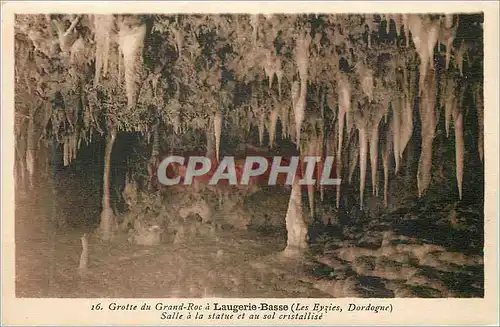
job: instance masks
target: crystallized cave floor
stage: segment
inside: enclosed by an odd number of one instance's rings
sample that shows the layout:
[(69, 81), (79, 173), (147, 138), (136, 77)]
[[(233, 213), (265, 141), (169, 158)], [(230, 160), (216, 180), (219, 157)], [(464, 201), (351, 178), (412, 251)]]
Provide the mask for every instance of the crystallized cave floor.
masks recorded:
[[(263, 298), (392, 297), (483, 297), (483, 283), (482, 240), (473, 234), (482, 235), (482, 215), (477, 213), (478, 205), (451, 205), (440, 202), (409, 201), (388, 213), (369, 220), (349, 217), (332, 226), (332, 220), (328, 226), (309, 222), (310, 238), (310, 254), (300, 259), (284, 259), (278, 254), (286, 247), (286, 231), (282, 228), (254, 228), (243, 230), (225, 226), (208, 227), (198, 220), (184, 226), (184, 237), (167, 240), (156, 246), (143, 246), (129, 243), (127, 233), (120, 234), (110, 243), (103, 242), (92, 232), (89, 237), (89, 259), (88, 270), (83, 276), (77, 272), (81, 250), (80, 236), (90, 228), (68, 226), (52, 235), (47, 227), (50, 215), (50, 192), (36, 192), (37, 198), (21, 196), (17, 199), (16, 214), (16, 293), (18, 297), (140, 297), (144, 298), (231, 297)], [(260, 191), (248, 198), (239, 215), (262, 213), (271, 221), (284, 219), (288, 193)], [(60, 214), (73, 215), (73, 219), (87, 215), (98, 215), (98, 209), (93, 211), (77, 201), (90, 201), (91, 195), (81, 196), (74, 192), (67, 192), (59, 202), (66, 203), (66, 207), (60, 207)], [(326, 209), (317, 209), (322, 216), (333, 215)]]

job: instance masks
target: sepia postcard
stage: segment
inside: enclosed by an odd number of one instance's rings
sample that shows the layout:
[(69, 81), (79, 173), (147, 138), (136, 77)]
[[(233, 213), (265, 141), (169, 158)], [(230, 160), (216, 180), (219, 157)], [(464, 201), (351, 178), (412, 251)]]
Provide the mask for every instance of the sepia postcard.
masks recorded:
[(499, 2), (249, 1), (66, 1), (2, 1), (2, 104), (1, 325), (72, 326), (149, 325), (468, 325), (487, 326), (499, 324), (498, 243)]

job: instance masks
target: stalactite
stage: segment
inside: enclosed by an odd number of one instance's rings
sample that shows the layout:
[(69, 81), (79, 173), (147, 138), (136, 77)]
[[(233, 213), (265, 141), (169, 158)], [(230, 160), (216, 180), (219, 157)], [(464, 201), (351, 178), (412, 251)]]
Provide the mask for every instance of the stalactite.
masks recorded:
[(398, 37), (400, 37), (401, 33), (401, 26), (403, 25), (403, 21), (402, 14), (393, 14), (392, 17), (395, 23), (396, 31)]
[(413, 133), (413, 111), (412, 98), (408, 95), (400, 99), (402, 105), (401, 118), (400, 132), (401, 136), (399, 147), (399, 155), (401, 159), (403, 154), (403, 153), (410, 140)]
[(216, 160), (219, 161), (220, 145), (221, 136), (222, 122), (222, 116), (220, 112), (216, 112), (213, 119), (214, 125), (214, 132), (216, 144), (215, 143), (216, 149)]
[[(349, 148), (348, 175), (348, 180), (349, 184), (351, 184), (353, 175), (359, 161), (360, 149), (359, 141), (357, 139), (355, 143), (354, 141)], [(341, 159), (340, 157), (339, 162)]]
[(359, 138), (359, 146), (360, 178), (360, 191), (359, 189), (360, 197), (360, 209), (363, 210), (364, 196), (364, 190), (366, 179), (367, 154), (368, 148), (368, 140), (366, 126), (358, 126)]
[(111, 38), (111, 33), (114, 22), (114, 18), (113, 15), (94, 15), (95, 44), (96, 42), (95, 64), (96, 70), (95, 68), (94, 87), (99, 83), (101, 72), (102, 70), (104, 77), (107, 74), (109, 57)]
[[(324, 157), (324, 151), (323, 147), (325, 143), (325, 133), (323, 123), (323, 119), (325, 118), (321, 118), (320, 122), (320, 127), (317, 140), (316, 141), (316, 148), (315, 152), (317, 156)], [(321, 189), (319, 181), (321, 179), (322, 171), (324, 163), (322, 159), (317, 165), (316, 168), (316, 178), (318, 182), (317, 185), (316, 183), (318, 189)]]
[(78, 148), (78, 136), (77, 132), (74, 132), (72, 138), (73, 158), (72, 156), (73, 161), (75, 159), (76, 159)]
[(253, 44), (255, 45), (257, 42), (258, 35), (259, 19), (259, 15), (257, 14), (253, 14), (255, 15), (250, 15), (250, 24), (252, 28), (252, 36)]
[(382, 144), (382, 161), (384, 173), (384, 204), (387, 209), (388, 206), (388, 193), (390, 161), (389, 159), (391, 154), (392, 146), (392, 131), (390, 127), (389, 127), (386, 132), (385, 139), (383, 143)]
[(477, 138), (478, 146), (478, 151), (481, 162), (483, 162), (484, 152), (484, 105), (483, 90), (482, 86), (479, 84), (474, 87), (473, 91), (474, 101), (476, 105), (477, 114), (478, 120)]
[[(317, 140), (315, 136), (309, 140), (305, 148), (306, 148), (305, 155), (310, 156), (315, 156), (319, 154), (316, 152), (317, 148)], [(308, 183), (307, 188), (307, 189), (309, 204), (311, 218), (315, 217), (314, 216), (314, 185), (309, 185)], [(313, 178), (317, 177), (313, 175)]]
[(26, 154), (25, 158), (26, 162), (26, 169), (28, 173), (29, 183), (29, 188), (33, 187), (35, 174), (35, 165), (36, 155), (38, 148), (38, 140), (36, 136), (37, 130), (36, 131), (37, 126), (34, 121), (35, 113), (34, 109), (30, 107), (30, 112), (28, 120), (27, 132), (26, 149)]
[(334, 166), (337, 167), (339, 164), (339, 159), (336, 154), (337, 152), (336, 145), (337, 147), (337, 139), (336, 139), (338, 134), (336, 130), (336, 124), (333, 124), (332, 129), (328, 135), (326, 142), (326, 156), (330, 156), (333, 157)]
[(378, 180), (377, 176), (378, 160), (378, 156), (379, 134), (379, 124), (378, 122), (371, 128), (370, 133), (369, 141), (370, 153), (371, 175), (372, 181), (372, 195), (378, 195)]
[(361, 82), (361, 87), (363, 92), (368, 98), (370, 102), (372, 102), (374, 97), (373, 93), (374, 87), (374, 85), (373, 70), (366, 67), (363, 63), (359, 62), (355, 65), (355, 68)]
[(464, 162), (463, 164), (464, 158), (464, 149), (463, 126), (463, 114), (458, 110), (456, 110), (453, 115), (454, 122), (455, 128), (455, 142), (456, 164), (456, 175), (459, 193), (459, 198), (462, 199), (462, 188), (463, 178)]
[(129, 107), (135, 106), (138, 90), (137, 83), (140, 83), (140, 77), (142, 70), (142, 60), (143, 62), (142, 53), (146, 32), (146, 25), (144, 24), (134, 26), (124, 20), (119, 25), (119, 43), (120, 49), (123, 54), (123, 58), (125, 75), (125, 79), (127, 98), (127, 103)]
[(26, 152), (26, 169), (28, 173), (29, 181), (29, 188), (33, 187), (33, 182), (35, 171), (35, 150), (31, 148), (28, 148)]
[(373, 18), (373, 14), (365, 14), (365, 23), (368, 27), (368, 34), (367, 38), (368, 48), (371, 48), (371, 35), (372, 31), (376, 30), (376, 26)]
[(407, 49), (409, 47), (410, 35), (410, 31), (408, 21), (409, 15), (407, 14), (402, 14), (402, 19), (405, 35), (405, 40)]
[(183, 32), (181, 28), (176, 28), (177, 23), (173, 25), (172, 25), (171, 29), (172, 33), (174, 36), (176, 49), (178, 54), (178, 58), (181, 58), (181, 54), (183, 46), (184, 40), (184, 36)]
[(150, 158), (150, 159), (154, 158), (160, 154), (160, 143), (159, 124), (160, 126), (159, 122), (156, 122), (153, 126), (153, 133), (152, 138), (153, 136), (152, 152)]
[(441, 27), (440, 34), (441, 32), (440, 42), (446, 46), (445, 63), (445, 69), (448, 70), (449, 66), (452, 48), (458, 26), (458, 22), (454, 27), (453, 22), (454, 17), (453, 14), (446, 14), (445, 16), (443, 25)]
[(393, 141), (395, 165), (395, 171), (396, 175), (399, 171), (400, 165), (400, 157), (401, 149), (400, 151), (401, 131), (401, 127), (400, 106), (397, 100), (392, 102), (393, 116), (392, 123), (393, 137)]
[(271, 55), (271, 51), (267, 51), (266, 54), (266, 59), (263, 64), (265, 74), (268, 79), (268, 85), (269, 89), (272, 89), (272, 85), (274, 76), (275, 75), (274, 66)]
[(341, 76), (338, 82), (339, 107), (338, 120), (338, 143), (337, 154), (339, 157), (342, 148), (344, 127), (344, 116), (348, 127), (348, 134), (350, 131), (349, 125), (352, 124), (350, 117), (351, 105), (351, 89), (346, 75), (341, 75)]
[(259, 115), (258, 129), (259, 141), (259, 145), (262, 146), (263, 144), (265, 126), (265, 116), (263, 112), (260, 112)]
[(64, 166), (68, 166), (70, 162), (69, 145), (68, 139), (67, 141), (65, 138), (63, 148), (63, 160)]
[(455, 92), (456, 86), (455, 80), (451, 78), (446, 79), (446, 84), (445, 93), (443, 96), (444, 100), (445, 126), (446, 136), (449, 137), (449, 128), (452, 116), (452, 114), (455, 109), (457, 103), (456, 98)]
[(181, 121), (180, 114), (179, 112), (175, 112), (173, 115), (173, 119), (172, 123), (175, 135), (176, 134), (180, 134), (181, 130)]
[(421, 197), (429, 185), (431, 177), (432, 159), (432, 145), (435, 134), (435, 131), (437, 123), (437, 113), (435, 109), (436, 101), (436, 83), (434, 71), (431, 71), (431, 73), (427, 75), (427, 83), (428, 87), (423, 90), (420, 108), (420, 115), (422, 130), (421, 153), (418, 167), (417, 178), (417, 182), (419, 194), (419, 197)]
[(298, 81), (294, 81), (291, 86), (291, 92), (292, 108), (295, 108), (297, 102), (299, 98), (300, 92), (300, 82)]
[(70, 49), (70, 61), (72, 65), (76, 65), (84, 61), (85, 59), (84, 53), (85, 49), (85, 42), (80, 36), (73, 44)]
[(69, 163), (71, 163), (73, 158), (73, 139), (72, 135), (70, 135), (67, 137), (68, 149), (68, 157)]
[(298, 68), (300, 80), (300, 93), (298, 99), (295, 104), (294, 110), (296, 137), (297, 149), (299, 146), (300, 142), (302, 122), (303, 122), (305, 116), (306, 100), (307, 93), (308, 73), (309, 49), (311, 41), (310, 34), (304, 33), (296, 40), (295, 57), (296, 64)]
[[(299, 99), (294, 109), (295, 125), (295, 136), (297, 147), (298, 148), (300, 143), (302, 122), (304, 118), (305, 114), (306, 101), (305, 97), (305, 93), (304, 91), (304, 95), (299, 97)], [(302, 95), (302, 90), (301, 93)]]
[(206, 131), (206, 137), (207, 141), (206, 148), (206, 156), (211, 159), (213, 159), (215, 156), (216, 155), (214, 145), (215, 142), (214, 137), (215, 137), (214, 134), (213, 128), (208, 127)]
[(463, 66), (464, 56), (467, 51), (467, 46), (464, 40), (463, 39), (459, 47), (455, 52), (455, 60), (457, 67), (459, 70), (461, 76), (463, 76)]
[(439, 34), (439, 21), (434, 21), (428, 16), (424, 16), (413, 14), (408, 16), (408, 24), (416, 50), (420, 58), (420, 78), (419, 85), (420, 93), (422, 93), (424, 86), (424, 82), (430, 66), (432, 69), (434, 66), (434, 48), (437, 42)]
[(281, 113), (280, 117), (282, 128), (282, 138), (286, 138), (288, 134), (289, 122), (289, 106), (288, 106), (285, 104), (284, 103), (281, 107)]
[(278, 95), (280, 100), (281, 100), (282, 94), (282, 84), (284, 73), (284, 71), (282, 67), (282, 62), (280, 58), (276, 58), (275, 65), (275, 73), (277, 78), (278, 86)]
[(276, 130), (278, 117), (280, 110), (278, 106), (278, 104), (276, 101), (273, 108), (270, 113), (270, 117), (269, 122), (270, 126), (269, 127), (269, 146), (272, 148), (274, 145), (275, 140), (276, 136)]

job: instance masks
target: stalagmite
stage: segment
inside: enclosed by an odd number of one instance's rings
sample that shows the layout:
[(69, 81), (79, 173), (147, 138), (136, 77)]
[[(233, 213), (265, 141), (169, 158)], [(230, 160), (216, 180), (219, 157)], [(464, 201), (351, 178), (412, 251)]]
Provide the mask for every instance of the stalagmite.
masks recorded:
[(421, 197), (429, 185), (431, 177), (432, 159), (432, 147), (437, 121), (437, 114), (435, 109), (436, 101), (436, 83), (434, 71), (432, 71), (427, 77), (426, 85), (429, 85), (423, 91), (420, 108), (420, 115), (422, 130), (421, 153), (418, 167), (417, 178), (419, 197)]
[(457, 110), (453, 114), (454, 123), (455, 127), (455, 141), (456, 163), (456, 175), (459, 192), (459, 198), (462, 199), (462, 186), (463, 178), (464, 162), (463, 164), (464, 158), (464, 149), (463, 126), (463, 114)]
[(114, 18), (113, 15), (94, 15), (94, 22), (95, 38), (96, 48), (95, 59), (95, 68), (94, 87), (99, 83), (101, 72), (102, 70), (104, 77), (107, 74), (109, 57), (111, 37), (111, 33), (114, 22)]
[(221, 136), (222, 122), (222, 117), (220, 112), (216, 112), (213, 119), (214, 123), (215, 147), (216, 145), (216, 160), (219, 161), (220, 145)]
[(113, 147), (116, 137), (116, 131), (111, 131), (107, 138), (104, 167), (103, 182), (103, 187), (102, 208), (100, 226), (101, 235), (103, 240), (107, 241), (111, 239), (113, 230), (116, 227), (115, 224), (116, 223), (113, 211), (111, 208), (110, 199), (110, 181), (111, 159), (112, 151)]
[(80, 256), (79, 265), (79, 274), (83, 274), (87, 271), (88, 267), (89, 246), (88, 245), (88, 235), (89, 234), (85, 233), (81, 236), (82, 251)]
[(287, 257), (300, 255), (307, 251), (308, 246), (307, 243), (307, 226), (304, 221), (302, 211), (302, 202), (301, 189), (297, 179), (296, 179), (293, 185), (286, 215), (287, 245), (282, 254)]
[(135, 106), (138, 89), (137, 83), (140, 83), (140, 75), (142, 71), (142, 64), (143, 58), (142, 53), (146, 32), (146, 25), (142, 24), (137, 26), (131, 26), (123, 21), (122, 21), (119, 27), (119, 43), (120, 49), (123, 54), (123, 59), (125, 70), (125, 79), (127, 98), (127, 103), (129, 107)]

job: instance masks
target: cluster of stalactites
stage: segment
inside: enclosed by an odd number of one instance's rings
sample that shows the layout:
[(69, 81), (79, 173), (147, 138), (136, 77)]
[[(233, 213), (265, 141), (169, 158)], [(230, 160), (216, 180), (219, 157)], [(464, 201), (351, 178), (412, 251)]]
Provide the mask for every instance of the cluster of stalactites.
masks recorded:
[[(378, 150), (382, 149), (382, 162), (384, 177), (384, 203), (388, 204), (388, 184), (392, 161), (390, 157), (394, 158), (394, 174), (399, 172), (404, 152), (411, 139), (414, 128), (414, 104), (416, 99), (420, 100), (418, 117), (421, 121), (422, 131), (421, 151), (416, 179), (419, 197), (423, 195), (430, 184), (433, 152), (432, 144), (435, 136), (440, 110), (444, 108), (446, 133), (449, 134), (451, 120), (454, 124), (456, 177), (459, 195), (462, 199), (462, 190), (464, 163), (464, 149), (462, 100), (464, 96), (464, 87), (459, 87), (453, 70), (458, 70), (460, 76), (463, 76), (463, 62), (467, 47), (462, 41), (457, 48), (452, 48), (458, 25), (458, 16), (447, 15), (441, 19), (433, 20), (429, 16), (413, 15), (392, 15), (385, 18), (395, 19), (398, 33), (403, 26), (406, 33), (411, 32), (411, 36), (420, 60), (418, 72), (410, 68), (407, 62), (403, 61), (398, 70), (397, 82), (400, 93), (387, 97), (379, 103), (374, 99), (373, 72), (364, 63), (358, 63), (354, 68), (360, 82), (359, 86), (351, 83), (347, 74), (337, 73), (335, 96), (338, 101), (338, 106), (329, 106), (334, 110), (339, 110), (326, 141), (327, 155), (336, 155), (337, 176), (341, 178), (343, 164), (342, 160), (345, 125), (347, 125), (347, 135), (351, 135), (352, 126), (356, 128), (358, 135), (357, 142), (350, 142), (350, 155), (347, 163), (350, 177), (359, 162), (360, 172), (360, 207), (363, 208), (364, 189), (369, 151), (370, 158), (372, 185), (372, 194), (378, 197)], [(478, 117), (478, 135), (477, 140), (480, 159), (483, 160), (483, 92), (481, 86), (475, 86), (473, 91)], [(436, 104), (438, 95), (437, 72), (434, 67), (434, 49), (440, 43), (446, 47), (445, 60), (445, 72), (440, 76), (441, 84), (441, 105)], [(299, 92), (299, 83), (295, 82), (292, 86), (292, 103), (295, 110)], [(353, 94), (362, 94), (366, 101), (353, 100)], [(295, 116), (296, 123), (309, 119), (299, 114)], [(337, 191), (337, 206), (339, 206), (340, 186)], [(308, 145), (302, 149), (322, 148)], [(421, 79), (415, 84), (418, 73)], [(454, 66), (450, 65), (453, 54)], [(385, 115), (385, 124), (381, 123)]]
[[(307, 130), (308, 135), (300, 137), (305, 121), (308, 126), (314, 126), (314, 118), (306, 108), (308, 73), (311, 40), (309, 35), (301, 34), (296, 38), (294, 58), (299, 79), (291, 82), (290, 101), (281, 101), (281, 79), (283, 75), (281, 60), (271, 51), (267, 52), (263, 67), (271, 90), (275, 75), (278, 79), (278, 97), (268, 109), (255, 102), (249, 118), (258, 125), (259, 140), (262, 145), (266, 128), (269, 132), (269, 146), (274, 147), (277, 123), (281, 120), (282, 136), (294, 141), (301, 150), (302, 155), (323, 155), (323, 148), (326, 155), (334, 156), (338, 177), (342, 178), (344, 167), (348, 170), (349, 181), (359, 163), (360, 172), (360, 207), (363, 207), (367, 169), (370, 164), (372, 195), (379, 196), (378, 163), (381, 159), (383, 170), (383, 189), (384, 203), (388, 204), (388, 187), (390, 170), (399, 173), (403, 156), (413, 134), (415, 119), (419, 119), (422, 127), (421, 150), (416, 179), (419, 197), (424, 194), (431, 180), (433, 145), (440, 110), (444, 110), (446, 132), (449, 136), (451, 120), (454, 124), (456, 155), (456, 176), (460, 199), (462, 194), (464, 142), (463, 137), (464, 118), (461, 107), (462, 89), (458, 87), (455, 70), (463, 77), (463, 61), (467, 48), (464, 42), (453, 48), (453, 43), (458, 25), (458, 16), (447, 15), (437, 20), (423, 15), (386, 15), (385, 18), (395, 20), (398, 35), (403, 32), (411, 37), (406, 38), (408, 48), (412, 39), (419, 58), (419, 69), (413, 69), (410, 63), (412, 58), (397, 59), (394, 79), (398, 90), (383, 97), (376, 95), (374, 71), (366, 62), (359, 61), (354, 67), (355, 80), (347, 73), (335, 72), (334, 88), (325, 88), (316, 102), (323, 106), (326, 98), (334, 98), (327, 103), (335, 113), (335, 121), (324, 123), (332, 125), (327, 127), (328, 134), (322, 129)], [(473, 92), (478, 114), (478, 145), (481, 161), (483, 157), (483, 102), (482, 87), (474, 87)], [(445, 60), (445, 73), (438, 77), (433, 64), (435, 47), (440, 44), (446, 47)], [(213, 118), (216, 144), (220, 141), (221, 115), (217, 114)], [(312, 188), (308, 191), (312, 214), (314, 192)], [(349, 147), (349, 159), (343, 159), (345, 147)], [(337, 207), (340, 203), (340, 185), (337, 191)], [(419, 100), (418, 112), (414, 110), (414, 103)], [(438, 88), (442, 102), (437, 104)], [(321, 107), (321, 120), (325, 115)], [(370, 16), (366, 22), (371, 26)], [(354, 132), (358, 138), (351, 139)]]
[[(95, 53), (96, 61), (96, 70), (94, 78), (94, 85), (98, 85), (101, 79), (101, 75), (106, 76), (108, 72), (109, 60), (113, 41), (118, 44), (118, 84), (120, 82), (123, 74), (125, 78), (125, 86), (127, 98), (127, 105), (131, 107), (135, 106), (137, 100), (138, 86), (141, 76), (143, 60), (142, 54), (146, 33), (146, 25), (140, 22), (137, 17), (121, 17), (117, 18), (112, 15), (94, 15), (94, 20), (96, 51)], [(115, 34), (115, 24), (118, 31)], [(122, 65), (125, 71), (122, 74)]]

